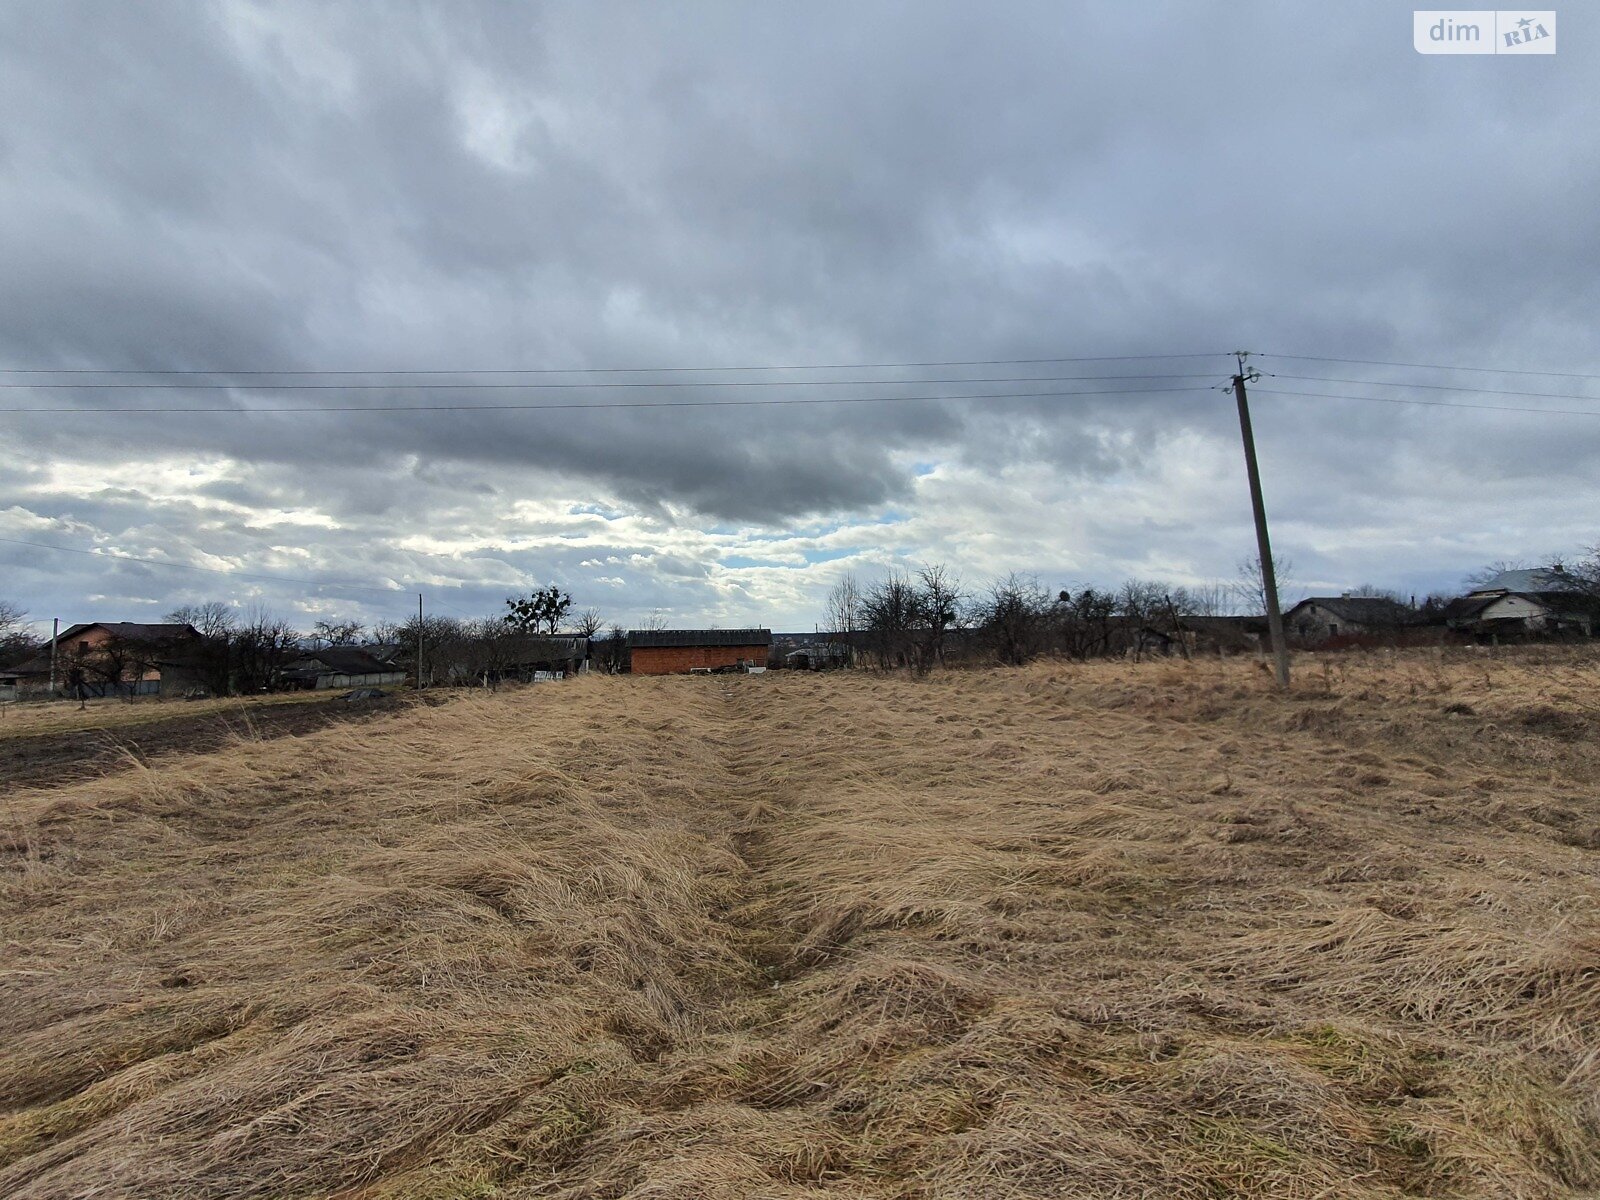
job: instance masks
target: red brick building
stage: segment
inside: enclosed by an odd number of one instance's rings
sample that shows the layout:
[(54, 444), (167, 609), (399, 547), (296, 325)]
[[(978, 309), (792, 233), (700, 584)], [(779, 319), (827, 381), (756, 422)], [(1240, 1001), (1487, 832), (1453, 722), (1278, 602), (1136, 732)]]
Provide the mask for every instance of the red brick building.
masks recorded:
[(766, 667), (772, 639), (770, 629), (725, 630), (633, 630), (627, 634), (631, 673), (639, 674), (687, 673), (697, 669), (713, 669), (743, 665)]

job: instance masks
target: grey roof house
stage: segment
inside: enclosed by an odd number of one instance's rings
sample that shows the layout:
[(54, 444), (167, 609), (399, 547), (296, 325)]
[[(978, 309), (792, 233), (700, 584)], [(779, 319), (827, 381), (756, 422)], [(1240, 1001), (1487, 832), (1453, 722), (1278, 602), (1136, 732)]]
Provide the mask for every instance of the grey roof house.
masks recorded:
[(399, 684), (406, 679), (406, 671), (392, 662), (387, 662), (362, 649), (351, 647), (329, 647), (303, 654), (291, 661), (283, 672), (285, 681), (299, 687), (322, 690)]
[(1299, 602), (1284, 614), (1285, 629), (1290, 635), (1303, 642), (1315, 644), (1337, 637), (1390, 633), (1417, 623), (1418, 618), (1413, 610), (1388, 598), (1343, 595), (1335, 597), (1310, 597)]

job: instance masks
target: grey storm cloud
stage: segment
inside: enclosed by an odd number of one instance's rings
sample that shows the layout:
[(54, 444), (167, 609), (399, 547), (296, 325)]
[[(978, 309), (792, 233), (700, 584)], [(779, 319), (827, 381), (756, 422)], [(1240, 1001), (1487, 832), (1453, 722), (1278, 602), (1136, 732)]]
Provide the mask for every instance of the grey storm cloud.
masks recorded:
[[(1391, 5), (1151, 4), (256, 4), (7, 4), (0, 53), (0, 366), (210, 371), (428, 370), (997, 361), (983, 366), (594, 378), (683, 383), (671, 388), (449, 390), (447, 376), (427, 390), (269, 392), (248, 376), (182, 376), (226, 390), (4, 388), (0, 407), (287, 406), (595, 402), (601, 409), (270, 413), (0, 413), (11, 464), (0, 469), (0, 536), (208, 566), (239, 579), (100, 561), (0, 542), (1, 593), (41, 613), (113, 606), (126, 618), (215, 591), (302, 608), (331, 596), (243, 575), (365, 582), (379, 590), (346, 602), (376, 613), (384, 591), (426, 587), (481, 609), (520, 581), (560, 580), (623, 618), (663, 611), (807, 625), (836, 570), (947, 556), (974, 572), (1029, 569), (1064, 579), (1161, 569), (1183, 580), (1227, 575), (1251, 547), (1225, 381), (1235, 346), (1264, 351), (1258, 435), (1284, 546), (1323, 581), (1445, 587), (1481, 557), (1535, 555), (1583, 544), (1600, 421), (1277, 394), (1378, 395), (1380, 383), (1433, 382), (1593, 396), (1593, 381), (1448, 374), (1277, 358), (1278, 354), (1600, 372), (1591, 319), (1600, 298), (1595, 40), (1575, 9), (1549, 59), (1425, 58), (1411, 49), (1410, 10)], [(621, 408), (636, 401), (817, 397), (824, 388), (706, 387), (704, 383), (872, 379), (827, 390), (840, 396), (1147, 389), (1136, 394), (786, 407)], [(1583, 401), (1383, 389), (1388, 397), (1583, 408)], [(1204, 352), (1209, 358), (1007, 364), (1011, 360)]]

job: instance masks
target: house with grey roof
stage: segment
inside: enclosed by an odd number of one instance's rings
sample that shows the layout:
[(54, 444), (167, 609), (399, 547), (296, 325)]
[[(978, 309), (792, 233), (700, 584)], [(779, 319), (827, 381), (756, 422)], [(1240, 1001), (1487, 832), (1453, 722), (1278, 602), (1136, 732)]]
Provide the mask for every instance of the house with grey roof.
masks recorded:
[(326, 647), (302, 655), (289, 663), (283, 671), (284, 681), (292, 686), (317, 690), (398, 685), (406, 680), (407, 670), (390, 661), (386, 661), (361, 648), (351, 647)]
[(1546, 568), (1519, 569), (1502, 572), (1445, 606), (1442, 615), (1447, 627), (1480, 640), (1494, 641), (1546, 637), (1591, 637), (1600, 627), (1600, 599), (1578, 579), (1558, 565)]
[(1317, 645), (1338, 637), (1368, 637), (1392, 634), (1418, 623), (1417, 614), (1410, 608), (1387, 597), (1355, 596), (1347, 593), (1336, 597), (1323, 596), (1304, 599), (1284, 613), (1285, 630), (1290, 637), (1306, 645)]

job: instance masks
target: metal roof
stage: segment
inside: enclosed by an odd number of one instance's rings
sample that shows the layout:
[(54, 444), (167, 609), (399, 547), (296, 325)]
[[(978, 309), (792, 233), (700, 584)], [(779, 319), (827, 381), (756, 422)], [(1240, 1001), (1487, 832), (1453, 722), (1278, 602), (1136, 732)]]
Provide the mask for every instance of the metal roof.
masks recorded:
[(553, 661), (561, 659), (586, 659), (589, 655), (589, 639), (581, 635), (527, 635), (510, 644), (509, 656), (524, 662), (541, 661)]
[(1576, 614), (1582, 616), (1594, 616), (1600, 608), (1600, 600), (1578, 591), (1567, 589), (1558, 591), (1528, 592), (1494, 592), (1490, 594), (1475, 594), (1453, 600), (1444, 607), (1443, 614), (1447, 621), (1468, 620), (1478, 616), (1502, 601), (1520, 599), (1537, 608), (1552, 613)]
[(127, 641), (163, 641), (173, 639), (185, 639), (199, 636), (194, 627), (185, 623), (90, 622), (76, 624), (61, 633), (59, 640), (65, 641), (84, 631), (95, 628), (102, 628)]
[(309, 652), (295, 660), (298, 670), (298, 664), (311, 663), (320, 663), (336, 674), (371, 674), (392, 672), (399, 669), (392, 664), (384, 662), (365, 650), (351, 647), (327, 647), (322, 649)]
[(1305, 606), (1314, 604), (1344, 620), (1352, 622), (1398, 622), (1415, 620), (1416, 613), (1405, 606), (1385, 597), (1338, 596), (1334, 597), (1309, 597), (1292, 607), (1285, 617)]
[(772, 641), (771, 631), (767, 627), (723, 630), (630, 630), (627, 634), (627, 643), (630, 648), (736, 647), (753, 646), (769, 646)]
[(1532, 568), (1503, 571), (1489, 580), (1473, 588), (1471, 594), (1494, 592), (1538, 593), (1570, 590), (1575, 583), (1567, 573), (1550, 568)]
[(1497, 595), (1458, 597), (1447, 603), (1442, 610), (1442, 616), (1448, 621), (1468, 620), (1475, 617), (1488, 607), (1504, 597)]

